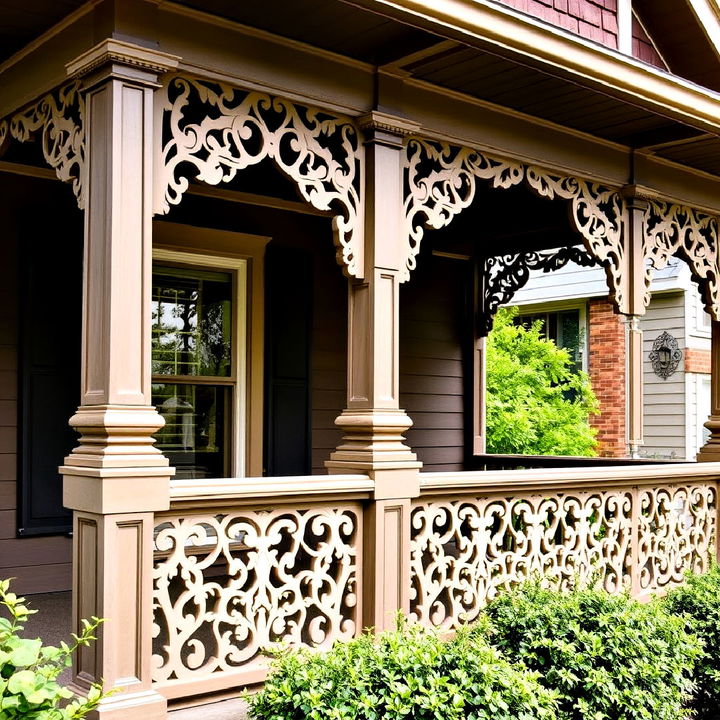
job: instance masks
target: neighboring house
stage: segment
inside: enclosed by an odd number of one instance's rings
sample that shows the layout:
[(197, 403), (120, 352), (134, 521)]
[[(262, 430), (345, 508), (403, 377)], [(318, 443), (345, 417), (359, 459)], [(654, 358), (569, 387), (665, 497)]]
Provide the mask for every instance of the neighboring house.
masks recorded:
[[(645, 315), (640, 319), (640, 329), (643, 333), (643, 385), (644, 443), (637, 448), (637, 456), (647, 458), (693, 460), (706, 441), (708, 432), (704, 426), (710, 414), (710, 348), (711, 322), (685, 264), (674, 258), (664, 269), (655, 272), (651, 286), (652, 296)], [(569, 348), (590, 376), (601, 406), (600, 414), (591, 420), (598, 429), (601, 455), (625, 457), (629, 450), (626, 432), (627, 418), (627, 364), (626, 327), (621, 316), (614, 314), (607, 298), (607, 288), (604, 271), (597, 267), (583, 267), (571, 263), (552, 273), (532, 272), (528, 284), (516, 293), (511, 304), (519, 307), (519, 316), (523, 321), (542, 320), (548, 336), (560, 346)], [(676, 341), (681, 357), (666, 371), (654, 369), (651, 356), (655, 342), (662, 339), (664, 332)]]
[[(104, 617), (98, 644), (81, 651), (73, 674), (80, 689), (99, 679), (116, 691), (98, 710), (100, 720), (164, 720), (169, 703), (193, 704), (261, 682), (267, 673), (262, 648), (277, 640), (320, 647), (390, 623), (399, 608), (430, 624), (450, 627), (477, 614), (488, 596), (543, 567), (566, 579), (602, 571), (608, 588), (643, 596), (681, 581), (686, 567), (702, 568), (714, 550), (720, 451), (720, 381), (715, 378), (710, 438), (698, 463), (666, 464), (596, 459), (543, 471), (486, 473), (482, 395), (485, 336), (516, 275), (490, 276), (483, 268), (504, 257), (538, 252), (605, 266), (613, 307), (598, 293), (578, 292), (601, 327), (587, 363), (608, 393), (603, 441), (612, 455), (641, 440), (642, 321), (647, 345), (663, 327), (687, 284), (669, 277), (645, 316), (644, 267), (678, 258), (691, 269), (714, 320), (720, 320), (720, 18), (712, 0), (397, 0), (65, 0), (0, 2), (0, 575), (16, 577), (16, 591), (33, 595), (72, 589), (74, 626), (84, 617)], [(671, 401), (647, 409), (645, 452), (698, 447), (687, 422), (651, 421), (676, 416)], [(706, 346), (677, 326), (684, 365), (665, 382), (646, 375), (646, 393), (707, 367)], [(580, 326), (580, 314), (561, 317), (560, 336)], [(673, 397), (684, 419), (687, 394), (682, 381)], [(616, 377), (628, 355), (627, 394)], [(491, 457), (512, 469), (533, 461)], [(714, 323), (713, 350), (720, 359), (720, 325)], [(650, 440), (661, 425), (668, 440)]]

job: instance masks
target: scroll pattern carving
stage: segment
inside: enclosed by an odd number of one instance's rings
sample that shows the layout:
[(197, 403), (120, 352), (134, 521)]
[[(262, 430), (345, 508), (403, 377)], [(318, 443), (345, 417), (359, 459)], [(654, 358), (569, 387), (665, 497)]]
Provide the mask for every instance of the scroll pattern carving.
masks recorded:
[(681, 581), (684, 570), (705, 567), (715, 530), (716, 495), (714, 485), (664, 486), (639, 491), (632, 488), (533, 495), (469, 497), (458, 499), (417, 501), (412, 514), (411, 571), (411, 607), (414, 617), (424, 623), (448, 628), (476, 617), (484, 605), (503, 588), (509, 588), (530, 577), (539, 575), (563, 588), (596, 578), (610, 593), (631, 590), (637, 593), (660, 589)]
[(478, 319), (479, 324), (478, 333), (486, 336), (492, 328), (494, 317), (499, 307), (511, 301), (515, 293), (527, 284), (531, 270), (541, 270), (546, 273), (557, 270), (572, 262), (582, 266), (591, 266), (597, 264), (596, 259), (577, 247), (564, 247), (543, 253), (537, 252), (522, 254), (510, 254), (485, 258), (483, 272), (483, 288), (482, 307)]
[(413, 137), (408, 144), (406, 166), (406, 189), (405, 212), (408, 240), (407, 266), (401, 279), (407, 280), (416, 263), (424, 227), (438, 229), (447, 225), (460, 212), (472, 204), (478, 179), (489, 181), (494, 188), (506, 189), (524, 181), (537, 195), (550, 199), (561, 198), (570, 202), (570, 215), (575, 229), (583, 239), (586, 249), (606, 270), (611, 297), (619, 307), (623, 307), (622, 267), (623, 261), (622, 231), (625, 201), (618, 191), (574, 177), (562, 177), (534, 166), (527, 166), (515, 161), (499, 159), (469, 148), (460, 148)]
[(359, 626), (356, 610), (360, 508), (349, 505), (343, 507), (236, 511), (214, 514), (159, 517), (155, 531), (153, 680), (159, 682), (177, 679), (198, 679), (214, 672), (258, 667), (260, 650), (275, 642), (326, 647), (335, 640), (353, 638)]
[(645, 306), (650, 302), (650, 287), (654, 270), (666, 267), (671, 257), (677, 256), (686, 261), (690, 268), (694, 280), (699, 284), (707, 310), (715, 320), (720, 320), (720, 301), (718, 243), (718, 222), (716, 217), (704, 214), (685, 206), (670, 204), (657, 200), (650, 200), (646, 214), (645, 256), (647, 261), (645, 272)]
[(709, 485), (646, 488), (640, 492), (639, 534), (638, 547), (639, 582), (642, 592), (665, 588), (681, 583), (686, 571), (703, 572), (707, 569), (716, 530), (716, 489)]
[[(74, 81), (48, 94), (32, 105), (11, 117), (8, 126), (9, 135), (20, 142), (27, 142), (40, 133), (43, 153), (45, 160), (54, 170), (61, 181), (72, 183), (73, 190), (80, 208), (84, 209), (85, 203), (83, 187), (83, 177), (85, 161), (85, 130), (84, 125), (85, 105), (78, 81)], [(2, 147), (2, 131), (0, 127), (0, 147)]]
[(294, 181), (302, 197), (317, 209), (336, 212), (333, 223), (339, 262), (352, 277), (362, 273), (360, 248), (362, 219), (361, 192), (362, 147), (357, 129), (350, 119), (331, 116), (321, 110), (296, 105), (287, 100), (256, 92), (245, 92), (225, 85), (183, 76), (172, 76), (165, 81), (163, 108), (163, 212), (179, 203), (192, 178), (214, 185), (231, 181), (239, 171), (269, 158)]

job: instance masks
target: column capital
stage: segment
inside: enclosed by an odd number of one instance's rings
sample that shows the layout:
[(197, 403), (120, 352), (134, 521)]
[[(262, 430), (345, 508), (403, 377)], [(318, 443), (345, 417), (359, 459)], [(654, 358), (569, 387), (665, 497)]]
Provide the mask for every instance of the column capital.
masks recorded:
[(657, 192), (648, 187), (636, 184), (629, 184), (621, 187), (621, 194), (627, 202), (629, 207), (644, 210), (648, 208), (650, 201), (659, 197)]
[(366, 142), (382, 142), (402, 148), (402, 141), (404, 137), (419, 132), (422, 126), (406, 117), (390, 114), (376, 109), (358, 117), (358, 124), (366, 137)]
[(65, 65), (68, 76), (84, 80), (85, 85), (91, 85), (113, 77), (120, 78), (144, 85), (154, 86), (158, 84), (158, 76), (178, 68), (181, 57), (173, 55), (125, 41), (107, 38)]

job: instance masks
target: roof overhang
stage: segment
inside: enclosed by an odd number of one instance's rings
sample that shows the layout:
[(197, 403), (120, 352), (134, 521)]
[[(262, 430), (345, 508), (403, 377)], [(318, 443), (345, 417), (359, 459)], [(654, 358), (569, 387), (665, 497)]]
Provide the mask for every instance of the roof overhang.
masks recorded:
[[(343, 1), (427, 30), (439, 35), (553, 74), (661, 115), (713, 133), (720, 131), (720, 94), (668, 73), (616, 51), (549, 24), (491, 0), (343, 0)], [(698, 1), (701, 10), (707, 19), (711, 9)], [(720, 39), (720, 27), (717, 27), (712, 40)]]

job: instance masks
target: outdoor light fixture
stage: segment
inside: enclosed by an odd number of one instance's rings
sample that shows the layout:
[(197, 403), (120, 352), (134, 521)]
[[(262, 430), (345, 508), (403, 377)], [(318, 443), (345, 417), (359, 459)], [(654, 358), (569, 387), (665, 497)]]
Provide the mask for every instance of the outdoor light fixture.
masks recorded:
[(649, 355), (650, 360), (655, 374), (661, 378), (666, 379), (674, 374), (682, 357), (682, 351), (678, 348), (678, 344), (676, 339), (665, 330), (654, 342), (652, 350)]

